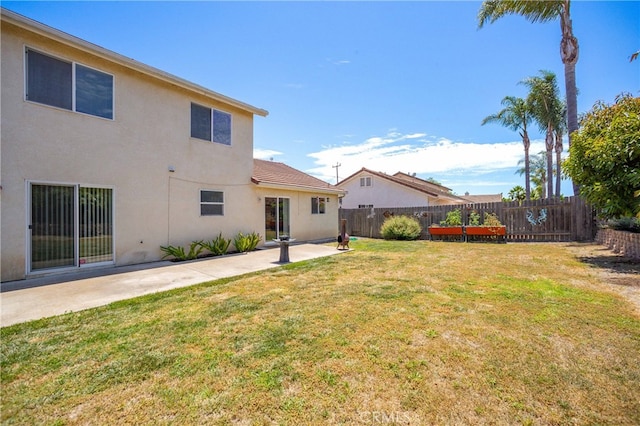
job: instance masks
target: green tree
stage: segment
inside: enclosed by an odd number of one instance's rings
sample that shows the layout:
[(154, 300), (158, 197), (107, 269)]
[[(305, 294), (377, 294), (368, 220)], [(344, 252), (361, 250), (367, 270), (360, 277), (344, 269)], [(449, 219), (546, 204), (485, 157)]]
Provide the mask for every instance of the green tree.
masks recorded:
[[(550, 0), (542, 1), (520, 0), (484, 0), (478, 14), (479, 29), (483, 27), (486, 22), (492, 23), (504, 16), (513, 14), (520, 15), (532, 22), (546, 22), (559, 19), (562, 36), (560, 46), (561, 58), (564, 65), (565, 91), (567, 110), (567, 129), (569, 137), (569, 147), (572, 142), (572, 133), (578, 129), (577, 92), (575, 73), (575, 67), (578, 60), (579, 47), (577, 39), (573, 36), (572, 24), (570, 13), (570, 0)], [(577, 185), (573, 182), (574, 193), (578, 193)]]
[(599, 100), (582, 119), (580, 131), (576, 132), (569, 150), (569, 155), (563, 165), (564, 172), (580, 186), (580, 194), (601, 211), (601, 215), (606, 218), (627, 217), (633, 216), (640, 217), (640, 98), (629, 95), (619, 95), (614, 104), (609, 106)]
[[(555, 74), (549, 71), (540, 70), (540, 76), (529, 77), (521, 82), (529, 88), (529, 94), (526, 100), (530, 106), (534, 119), (538, 123), (540, 130), (545, 132), (546, 162), (548, 180), (546, 192), (549, 198), (553, 198), (553, 155), (554, 147), (557, 148), (557, 133), (563, 126), (562, 121), (564, 117), (562, 112), (564, 108), (563, 104), (559, 97), (559, 89), (556, 80)], [(562, 177), (559, 174), (558, 180)]]
[(530, 140), (528, 134), (527, 127), (532, 119), (532, 115), (530, 106), (527, 101), (521, 98), (510, 96), (506, 96), (501, 102), (504, 108), (496, 114), (489, 115), (482, 120), (482, 125), (489, 123), (497, 123), (512, 130), (517, 131), (521, 137), (524, 147), (525, 155), (524, 159), (525, 169), (525, 194), (526, 200), (529, 200), (531, 191), (530, 183), (529, 156)]

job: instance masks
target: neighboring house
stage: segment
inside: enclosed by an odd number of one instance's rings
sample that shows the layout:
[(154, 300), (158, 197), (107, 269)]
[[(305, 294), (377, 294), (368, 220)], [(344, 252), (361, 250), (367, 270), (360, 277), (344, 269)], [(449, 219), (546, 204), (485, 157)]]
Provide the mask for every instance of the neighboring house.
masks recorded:
[[(298, 241), (336, 237), (337, 230), (338, 188), (303, 182), (302, 173), (294, 171), (273, 181), (261, 174), (260, 160), (253, 161), (253, 116), (266, 116), (268, 112), (166, 73), (1, 8), (1, 170), (0, 174), (1, 242), (1, 281), (6, 281), (96, 266), (123, 265), (160, 260), (160, 245), (186, 245), (195, 240), (215, 238), (220, 232), (229, 239), (239, 232), (258, 232), (270, 242), (274, 211), (277, 219)], [(313, 214), (314, 200), (325, 199), (324, 213)]]
[(468, 204), (471, 200), (452, 194), (450, 188), (401, 172), (390, 175), (363, 168), (335, 185), (344, 190), (347, 194), (343, 197), (341, 207), (347, 209), (362, 208), (424, 207), (424, 206)]
[(257, 187), (256, 191), (259, 201), (264, 204), (265, 229), (263, 234), (267, 243), (283, 235), (299, 240), (308, 241), (318, 239), (335, 238), (338, 233), (338, 218), (339, 196), (345, 194), (342, 190), (321, 180), (304, 173), (282, 163), (255, 159), (252, 181)]

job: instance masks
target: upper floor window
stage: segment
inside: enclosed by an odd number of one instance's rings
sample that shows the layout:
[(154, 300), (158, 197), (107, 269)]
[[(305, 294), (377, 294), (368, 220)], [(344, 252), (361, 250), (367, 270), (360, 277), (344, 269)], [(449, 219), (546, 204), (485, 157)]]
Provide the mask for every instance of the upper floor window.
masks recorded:
[(326, 212), (326, 203), (330, 200), (326, 197), (312, 197), (311, 200), (311, 213), (314, 214), (325, 214)]
[(219, 143), (226, 145), (231, 145), (231, 114), (220, 111), (192, 103), (191, 106), (191, 137)]
[(369, 177), (361, 177), (360, 180), (360, 186), (363, 187), (368, 187), (372, 186), (372, 179), (369, 175)]
[(224, 194), (222, 191), (204, 190), (200, 190), (200, 212), (201, 216), (214, 215), (224, 215)]
[(113, 119), (113, 94), (114, 80), (112, 75), (72, 62), (61, 60), (27, 48), (26, 53), (26, 100), (109, 119)]

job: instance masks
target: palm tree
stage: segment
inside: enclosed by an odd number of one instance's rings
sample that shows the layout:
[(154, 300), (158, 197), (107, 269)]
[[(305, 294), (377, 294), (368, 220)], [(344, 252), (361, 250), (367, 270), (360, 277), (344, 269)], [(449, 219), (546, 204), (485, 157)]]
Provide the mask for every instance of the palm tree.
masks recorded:
[[(546, 198), (547, 174), (546, 163), (545, 159), (546, 155), (545, 151), (540, 151), (542, 152), (530, 156), (530, 165), (531, 181), (534, 185), (531, 194), (531, 199), (542, 199)], [(515, 172), (521, 175), (525, 173), (525, 167), (522, 167)], [(524, 163), (524, 158), (517, 163), (520, 164)]]
[[(550, 0), (542, 1), (520, 0), (484, 0), (478, 14), (479, 29), (488, 21), (492, 23), (506, 15), (515, 14), (520, 15), (532, 22), (548, 22), (559, 18), (562, 35), (560, 47), (562, 61), (564, 65), (565, 85), (567, 109), (567, 129), (569, 136), (569, 147), (571, 143), (571, 134), (578, 129), (577, 94), (577, 89), (575, 77), (575, 66), (578, 60), (579, 47), (577, 39), (573, 35), (570, 13), (570, 0)], [(579, 188), (574, 184), (574, 194), (578, 193)]]
[(516, 185), (510, 190), (509, 190), (507, 199), (510, 201), (518, 201), (520, 205), (526, 198), (525, 190), (522, 186), (518, 185)]
[(522, 81), (530, 90), (527, 100), (531, 106), (533, 117), (540, 127), (540, 129), (546, 133), (545, 140), (547, 167), (548, 184), (547, 193), (549, 198), (553, 198), (553, 152), (556, 141), (554, 137), (556, 133), (556, 127), (560, 126), (562, 103), (558, 96), (559, 90), (556, 81), (556, 77), (554, 73), (547, 71), (540, 71), (541, 76), (530, 77)]
[(498, 123), (508, 128), (518, 132), (522, 139), (525, 153), (525, 188), (526, 200), (529, 201), (531, 191), (530, 184), (529, 155), (530, 141), (527, 130), (528, 125), (532, 119), (531, 109), (527, 101), (521, 98), (510, 96), (506, 96), (501, 103), (504, 107), (502, 110), (495, 114), (489, 115), (482, 120), (482, 125), (489, 123)]
[(555, 191), (556, 197), (560, 197), (561, 193), (561, 186), (562, 172), (561, 168), (562, 160), (561, 156), (563, 149), (563, 143), (562, 139), (567, 127), (566, 120), (566, 103), (562, 101), (557, 115), (555, 118), (555, 142), (556, 164), (556, 189)]

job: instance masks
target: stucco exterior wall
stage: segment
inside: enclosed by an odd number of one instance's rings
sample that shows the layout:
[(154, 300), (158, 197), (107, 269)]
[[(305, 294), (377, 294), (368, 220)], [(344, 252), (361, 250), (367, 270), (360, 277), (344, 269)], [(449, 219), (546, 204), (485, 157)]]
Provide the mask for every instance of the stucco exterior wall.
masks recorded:
[[(253, 114), (205, 96), (149, 77), (142, 73), (69, 47), (3, 22), (2, 28), (1, 95), (1, 219), (2, 281), (24, 278), (26, 273), (26, 254), (28, 243), (27, 182), (78, 184), (113, 188), (115, 212), (116, 265), (158, 260), (161, 256), (160, 245), (186, 243), (194, 239), (212, 237), (221, 232), (229, 236), (243, 228), (254, 228), (263, 216), (253, 204), (247, 208), (247, 203), (255, 199), (251, 182), (253, 141)], [(24, 53), (25, 45), (61, 59), (75, 61), (114, 76), (114, 120), (109, 120), (26, 101), (24, 91)], [(191, 101), (232, 114), (232, 145), (228, 146), (190, 138), (190, 107)], [(201, 217), (199, 213), (199, 189), (222, 190), (225, 195), (225, 215)]]
[[(335, 238), (338, 234), (338, 213), (339, 201), (337, 195), (329, 195), (320, 193), (256, 187), (256, 198), (261, 214), (261, 227), (258, 231), (264, 238), (265, 234), (265, 197), (275, 197), (288, 198), (290, 201), (290, 237), (300, 241), (311, 241)], [(325, 197), (330, 199), (326, 206), (326, 210), (325, 214), (311, 214), (311, 197)], [(263, 241), (263, 243), (270, 244), (272, 241)]]

